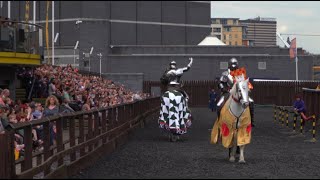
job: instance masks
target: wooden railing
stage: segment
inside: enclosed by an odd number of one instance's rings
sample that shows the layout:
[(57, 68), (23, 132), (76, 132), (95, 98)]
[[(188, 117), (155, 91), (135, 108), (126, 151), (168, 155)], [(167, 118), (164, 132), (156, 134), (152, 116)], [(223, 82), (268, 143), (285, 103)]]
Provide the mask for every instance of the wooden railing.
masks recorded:
[(303, 99), (305, 103), (308, 115), (316, 115), (317, 119), (320, 119), (320, 90), (305, 88), (303, 88)]
[[(86, 167), (105, 154), (113, 151), (119, 145), (125, 142), (128, 134), (132, 129), (143, 124), (146, 117), (160, 108), (160, 97), (155, 97), (131, 103), (119, 105), (108, 108), (98, 109), (85, 112), (78, 112), (58, 115), (18, 124), (15, 125), (12, 130), (0, 135), (0, 178), (34, 178), (67, 177), (78, 172), (82, 168)], [(43, 125), (43, 134), (44, 148), (42, 152), (34, 153), (32, 145), (32, 128), (38, 125)], [(14, 132), (21, 129), (24, 129), (24, 136), (25, 152), (22, 158), (15, 160), (14, 153)], [(56, 126), (56, 140), (54, 145), (50, 146), (50, 127), (53, 122)], [(64, 121), (68, 121), (68, 126), (66, 131), (64, 131)]]
[(275, 80), (264, 80), (262, 81), (258, 80), (254, 80), (253, 83), (254, 88), (252, 92), (252, 98), (254, 99), (255, 103), (256, 104), (267, 105), (275, 104), (279, 106), (292, 106), (295, 99), (295, 96), (298, 94), (302, 95), (302, 89), (305, 88), (315, 89), (320, 82), (318, 81), (297, 81)]

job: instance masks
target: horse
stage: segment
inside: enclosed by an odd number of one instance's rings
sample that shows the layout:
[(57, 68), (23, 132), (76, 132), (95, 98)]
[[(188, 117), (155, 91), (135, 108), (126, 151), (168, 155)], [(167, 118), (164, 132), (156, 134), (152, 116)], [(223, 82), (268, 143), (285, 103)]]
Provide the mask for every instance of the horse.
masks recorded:
[(248, 83), (249, 79), (244, 79), (245, 75), (236, 76), (234, 84), (230, 92), (229, 98), (223, 106), (221, 110), (220, 116), (215, 120), (214, 126), (211, 133), (211, 144), (217, 144), (218, 139), (222, 139), (222, 144), (224, 147), (229, 149), (229, 162), (235, 162), (235, 152), (238, 145), (240, 148), (240, 154), (239, 163), (245, 163), (244, 155), (244, 151), (245, 145), (249, 144), (251, 140), (251, 121), (249, 105), (249, 98), (248, 94), (249, 90)]
[(184, 96), (185, 95), (181, 92), (173, 89), (174, 90), (168, 90), (162, 95), (161, 100), (161, 105), (160, 114), (158, 122), (161, 129), (165, 129), (166, 131), (170, 132), (169, 136), (169, 140), (172, 142), (176, 142), (179, 138), (180, 135), (187, 133), (187, 127), (188, 129), (191, 125), (191, 115), (190, 111), (188, 107), (188, 98)]

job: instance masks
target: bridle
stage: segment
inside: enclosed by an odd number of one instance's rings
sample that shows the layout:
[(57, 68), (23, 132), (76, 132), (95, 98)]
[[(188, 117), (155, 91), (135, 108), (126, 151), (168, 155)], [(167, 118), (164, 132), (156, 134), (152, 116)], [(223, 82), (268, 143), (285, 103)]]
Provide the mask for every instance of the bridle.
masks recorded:
[(238, 99), (233, 96), (235, 95), (232, 95), (232, 98), (235, 102), (240, 103), (241, 97), (242, 99), (241, 93), (239, 96), (239, 91), (238, 93), (239, 87), (238, 88), (239, 84), (236, 82), (237, 83), (236, 86), (236, 92), (240, 98)]

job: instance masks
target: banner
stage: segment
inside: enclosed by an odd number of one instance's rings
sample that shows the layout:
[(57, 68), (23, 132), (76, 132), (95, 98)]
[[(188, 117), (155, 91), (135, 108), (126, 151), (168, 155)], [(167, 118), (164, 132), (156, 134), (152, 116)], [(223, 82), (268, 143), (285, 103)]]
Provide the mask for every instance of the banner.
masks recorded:
[(290, 55), (290, 59), (295, 59), (297, 56), (297, 49), (296, 42), (296, 38), (295, 38), (291, 41), (289, 53)]

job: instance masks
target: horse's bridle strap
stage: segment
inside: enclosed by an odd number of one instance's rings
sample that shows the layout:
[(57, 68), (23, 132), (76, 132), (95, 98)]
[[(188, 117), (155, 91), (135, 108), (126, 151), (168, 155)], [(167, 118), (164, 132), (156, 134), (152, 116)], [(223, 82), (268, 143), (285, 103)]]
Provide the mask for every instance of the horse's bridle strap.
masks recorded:
[(236, 99), (232, 94), (232, 99), (237, 102), (240, 103), (240, 100)]

